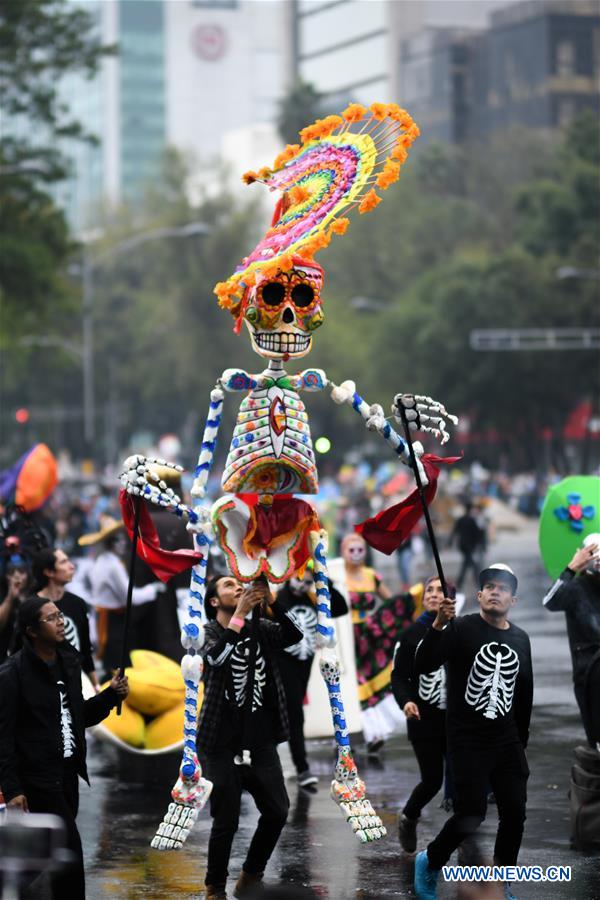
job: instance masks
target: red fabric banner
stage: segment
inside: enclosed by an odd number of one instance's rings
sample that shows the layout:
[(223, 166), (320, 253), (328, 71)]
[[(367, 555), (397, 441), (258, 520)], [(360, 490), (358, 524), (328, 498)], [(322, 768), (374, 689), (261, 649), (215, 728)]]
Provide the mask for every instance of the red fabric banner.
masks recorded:
[[(402, 545), (423, 514), (423, 510), (418, 489), (415, 489), (409, 496), (399, 503), (356, 525), (354, 530), (363, 536), (369, 545), (389, 556)], [(461, 456), (444, 458), (431, 454), (424, 454), (420, 460), (426, 473), (429, 484), (423, 489), (428, 507), (435, 497), (440, 464), (450, 465), (460, 460)]]
[[(140, 518), (137, 554), (149, 567), (158, 579), (166, 583), (175, 575), (193, 567), (202, 558), (200, 554), (190, 549), (182, 549), (171, 551), (161, 548), (157, 532), (145, 502), (140, 499)], [(119, 499), (124, 525), (131, 540), (133, 538), (134, 518), (134, 499), (122, 488), (119, 494)]]

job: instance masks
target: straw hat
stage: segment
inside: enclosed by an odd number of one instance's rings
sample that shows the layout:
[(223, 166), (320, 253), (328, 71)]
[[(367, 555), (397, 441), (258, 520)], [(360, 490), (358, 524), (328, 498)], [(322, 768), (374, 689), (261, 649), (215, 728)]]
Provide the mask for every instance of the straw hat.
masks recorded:
[(78, 540), (79, 546), (90, 546), (102, 542), (123, 527), (123, 522), (107, 515), (102, 515), (100, 518), (100, 527), (99, 531), (81, 536)]

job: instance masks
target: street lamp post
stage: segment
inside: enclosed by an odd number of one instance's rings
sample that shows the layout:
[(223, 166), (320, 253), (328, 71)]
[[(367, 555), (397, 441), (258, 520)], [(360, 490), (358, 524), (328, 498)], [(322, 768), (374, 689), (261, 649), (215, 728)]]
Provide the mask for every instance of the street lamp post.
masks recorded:
[(122, 255), (148, 242), (170, 238), (184, 238), (210, 234), (211, 227), (201, 222), (193, 222), (182, 226), (159, 228), (126, 239), (112, 246), (95, 257), (91, 258), (86, 245), (82, 268), (83, 291), (82, 314), (83, 411), (84, 419), (84, 445), (87, 459), (93, 459), (96, 433), (94, 350), (94, 276), (95, 270), (109, 260)]

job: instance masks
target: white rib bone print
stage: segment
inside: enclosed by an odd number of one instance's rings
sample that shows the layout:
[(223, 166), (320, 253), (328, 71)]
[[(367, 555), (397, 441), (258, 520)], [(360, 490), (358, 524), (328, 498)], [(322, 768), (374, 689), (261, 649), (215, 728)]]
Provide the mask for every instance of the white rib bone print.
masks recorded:
[(290, 611), (290, 615), (294, 618), (303, 633), (303, 638), (298, 643), (286, 648), (287, 652), (303, 662), (315, 655), (316, 643), (316, 635), (317, 615), (315, 610), (310, 607), (298, 605), (293, 607)]
[(418, 694), (421, 699), (440, 709), (446, 709), (446, 679), (445, 670), (442, 665), (438, 670), (432, 673), (419, 676)]
[(81, 649), (78, 631), (72, 618), (65, 615), (64, 620), (65, 636), (65, 640), (69, 642), (76, 650), (81, 651)]
[(515, 651), (505, 643), (491, 642), (482, 646), (475, 657), (467, 682), (465, 697), (467, 703), (482, 713), (486, 719), (494, 719), (499, 715), (505, 715), (511, 710), (517, 674), (519, 670), (519, 659)]
[[(238, 641), (231, 655), (231, 669), (234, 693), (233, 701), (237, 707), (242, 708), (245, 702), (248, 673), (248, 663), (250, 647), (250, 637)], [(266, 667), (265, 660), (258, 645), (255, 665), (253, 699), (252, 704), (252, 713), (263, 705), (263, 694), (266, 681)], [(226, 695), (228, 700), (232, 699), (226, 690)]]

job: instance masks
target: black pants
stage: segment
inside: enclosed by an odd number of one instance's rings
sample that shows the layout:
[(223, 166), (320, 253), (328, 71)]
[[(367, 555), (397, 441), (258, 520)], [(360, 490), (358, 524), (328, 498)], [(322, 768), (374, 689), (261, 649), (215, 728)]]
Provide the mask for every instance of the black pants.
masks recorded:
[(292, 759), (299, 774), (306, 771), (309, 767), (306, 750), (304, 734), (304, 718), (303, 703), (306, 693), (314, 657), (311, 657), (307, 660), (298, 660), (289, 653), (283, 652), (278, 657), (278, 663), (286, 698), (289, 723), (289, 742)]
[(529, 771), (524, 751), (520, 742), (496, 748), (482, 748), (470, 746), (450, 749), (450, 764), (454, 782), (455, 796), (454, 802), (455, 814), (449, 818), (436, 838), (429, 844), (427, 851), (430, 867), (439, 869), (446, 864), (454, 850), (467, 838), (474, 834), (486, 816), (488, 788), (490, 784), (497, 802), (499, 822), (494, 852), (494, 862), (499, 865), (513, 865), (517, 862), (526, 814), (526, 787)]
[(232, 843), (238, 827), (242, 790), (248, 790), (261, 814), (243, 865), (244, 870), (253, 874), (262, 873), (276, 845), (287, 818), (289, 803), (278, 753), (275, 744), (251, 752), (252, 766), (235, 765), (233, 751), (223, 749), (207, 756), (206, 776), (214, 785), (210, 800), (210, 808), (213, 821), (208, 847), (208, 860), (205, 884), (215, 886), (225, 885)]
[(458, 575), (456, 583), (457, 589), (461, 589), (465, 578), (469, 569), (471, 570), (475, 583), (479, 584), (479, 573), (480, 567), (474, 556), (475, 550), (460, 550), (463, 558), (460, 571)]
[(78, 774), (73, 769), (65, 769), (63, 780), (63, 790), (47, 790), (25, 783), (24, 788), (30, 813), (45, 813), (57, 815), (63, 820), (66, 830), (66, 846), (73, 854), (76, 860), (63, 871), (53, 874), (51, 878), (52, 896), (53, 900), (85, 900), (85, 885), (83, 855), (80, 836), (75, 821), (78, 810), (79, 801)]
[[(589, 746), (595, 748), (597, 738), (593, 735), (594, 729), (592, 720), (593, 712), (593, 706), (590, 702), (591, 692), (586, 689), (586, 683), (574, 683), (574, 691), (586, 737)], [(600, 699), (597, 695), (594, 699), (596, 706), (600, 705)]]
[(444, 775), (444, 765), (446, 749), (445, 742), (445, 736), (433, 737), (411, 740), (419, 766), (421, 775), (421, 781), (413, 790), (410, 797), (403, 810), (403, 814), (408, 818), (414, 820), (418, 819), (422, 810), (438, 792), (442, 786)]

